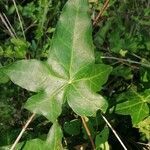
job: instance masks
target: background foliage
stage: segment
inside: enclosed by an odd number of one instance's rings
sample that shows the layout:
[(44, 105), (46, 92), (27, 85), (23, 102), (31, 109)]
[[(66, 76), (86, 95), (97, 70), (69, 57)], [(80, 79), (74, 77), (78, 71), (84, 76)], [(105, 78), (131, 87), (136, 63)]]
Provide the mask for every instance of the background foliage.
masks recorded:
[[(103, 95), (107, 100), (109, 104), (109, 108), (106, 113), (107, 118), (119, 135), (125, 144), (129, 149), (143, 149), (147, 147), (144, 143), (148, 143), (150, 139), (150, 119), (149, 115), (150, 101), (149, 94), (150, 96), (150, 40), (150, 23), (149, 19), (150, 13), (150, 4), (148, 0), (131, 0), (115, 0), (109, 2), (109, 7), (97, 24), (98, 25), (93, 26), (93, 37), (95, 48), (96, 63), (104, 63), (113, 67), (113, 69), (106, 84), (102, 88), (99, 94)], [(15, 7), (12, 1), (0, 0), (0, 6), (1, 14), (4, 13), (7, 17), (15, 31), (14, 36), (10, 34), (1, 20), (0, 25), (0, 58), (1, 66), (4, 66), (21, 59), (30, 59), (34, 58), (40, 60), (46, 60), (48, 56), (48, 51), (51, 45), (52, 38), (55, 28), (63, 7), (67, 0), (52, 0), (16, 1), (23, 25), (24, 31), (24, 35), (21, 29)], [(34, 94), (15, 85), (1, 72), (0, 73), (0, 130), (0, 146), (11, 145), (25, 123), (27, 119), (31, 114), (23, 108), (23, 106), (28, 98)], [(80, 118), (69, 107), (65, 107), (62, 114), (59, 118), (59, 122), (63, 130), (63, 146), (69, 149), (76, 149), (81, 146), (87, 149), (91, 149), (91, 145)], [(89, 117), (88, 124), (97, 149), (122, 149), (117, 140), (114, 136), (111, 130), (107, 128), (99, 112), (98, 111), (96, 117)], [(34, 144), (42, 145), (42, 139), (45, 139), (48, 132), (52, 124), (45, 118), (38, 115), (22, 137), (21, 142), (26, 141), (34, 140)], [(89, 0), (90, 4), (90, 9), (91, 19), (94, 19), (97, 14), (102, 7), (104, 2), (103, 0)]]

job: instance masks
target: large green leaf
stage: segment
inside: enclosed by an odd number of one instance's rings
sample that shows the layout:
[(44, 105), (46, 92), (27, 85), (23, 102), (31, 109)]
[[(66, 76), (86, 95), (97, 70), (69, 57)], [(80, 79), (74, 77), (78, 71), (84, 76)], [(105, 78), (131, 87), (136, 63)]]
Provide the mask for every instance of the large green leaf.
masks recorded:
[(127, 114), (125, 115), (131, 115), (132, 120), (133, 124), (137, 124), (145, 118), (148, 117), (149, 113), (149, 108), (148, 103), (150, 103), (150, 89), (143, 91), (145, 92), (139, 93), (137, 92), (133, 89), (132, 89), (128, 92), (123, 94), (118, 98), (119, 104), (117, 104), (116, 109), (116, 113), (125, 114), (123, 115)]
[(36, 60), (22, 60), (3, 68), (3, 72), (7, 74), (14, 83), (26, 89), (37, 93), (37, 94), (28, 99), (27, 103), (25, 105), (26, 108), (34, 113), (41, 114), (48, 118), (50, 121), (55, 122), (57, 118), (61, 113), (61, 108), (63, 103), (67, 101), (69, 105), (78, 115), (85, 116), (90, 116), (96, 113), (97, 110), (100, 109), (105, 112), (107, 104), (103, 97), (95, 93), (100, 90), (102, 86), (107, 80), (108, 76), (111, 71), (111, 67), (103, 64), (95, 64), (94, 51), (94, 47), (92, 41), (92, 28), (90, 18), (88, 11), (88, 0), (69, 0), (64, 7), (57, 26), (56, 31), (52, 40), (49, 56), (47, 61), (43, 62)]

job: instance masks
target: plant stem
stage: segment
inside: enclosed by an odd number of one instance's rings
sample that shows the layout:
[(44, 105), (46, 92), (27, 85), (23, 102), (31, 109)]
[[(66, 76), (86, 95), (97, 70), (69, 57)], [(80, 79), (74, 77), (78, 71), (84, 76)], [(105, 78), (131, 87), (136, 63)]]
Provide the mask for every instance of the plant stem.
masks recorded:
[(142, 145), (148, 148), (149, 150), (150, 148), (150, 144), (148, 143), (149, 144), (138, 142), (137, 143), (137, 144)]
[(19, 21), (22, 32), (24, 39), (26, 39), (24, 31), (23, 26), (19, 12), (16, 4), (15, 0), (12, 0), (14, 4), (14, 6), (16, 10)]
[(15, 36), (11, 30), (11, 29), (5, 20), (2, 14), (0, 12), (0, 17), (5, 26), (8, 30), (11, 36), (14, 37), (15, 37)]
[(100, 58), (105, 59), (109, 59), (116, 60), (124, 62), (132, 63), (133, 64), (137, 64), (145, 67), (150, 68), (150, 64), (147, 64), (135, 61), (131, 60), (125, 59), (115, 57), (111, 57), (103, 56)]
[(108, 126), (112, 131), (120, 143), (124, 149), (125, 150), (127, 150), (126, 146), (124, 144), (117, 133), (113, 128), (106, 118), (106, 117), (101, 114), (102, 117)]
[(108, 8), (109, 0), (106, 0), (102, 8), (97, 16), (94, 21), (93, 24), (95, 26), (102, 16), (103, 14), (106, 10)]
[(95, 145), (91, 135), (90, 131), (87, 124), (85, 120), (85, 117), (81, 117), (83, 125), (86, 131), (91, 143), (93, 150), (97, 149), (95, 147)]
[(14, 150), (15, 147), (21, 138), (26, 129), (32, 120), (34, 118), (35, 114), (32, 114), (31, 116), (27, 121), (25, 125), (22, 129), (20, 133), (12, 146), (10, 150)]
[(14, 34), (15, 36), (16, 37), (17, 37), (16, 33), (14, 29), (8, 19), (6, 15), (5, 14), (4, 12), (3, 15), (6, 21), (10, 27), (10, 28)]

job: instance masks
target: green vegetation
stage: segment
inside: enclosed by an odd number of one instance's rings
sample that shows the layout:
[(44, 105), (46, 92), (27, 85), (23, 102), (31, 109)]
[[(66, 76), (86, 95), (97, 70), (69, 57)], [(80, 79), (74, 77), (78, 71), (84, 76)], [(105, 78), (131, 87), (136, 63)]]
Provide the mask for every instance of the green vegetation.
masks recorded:
[(150, 9), (149, 11), (150, 3), (146, 0), (137, 1), (123, 0), (124, 1), (114, 0), (44, 0), (24, 1), (14, 0), (10, 1), (0, 0), (0, 18), (1, 22), (0, 27), (0, 92), (0, 150), (14, 149), (21, 150), (29, 150), (33, 149), (37, 150), (86, 149), (106, 150), (113, 149), (127, 149), (132, 150), (145, 149), (149, 149), (150, 135), (150, 40)]

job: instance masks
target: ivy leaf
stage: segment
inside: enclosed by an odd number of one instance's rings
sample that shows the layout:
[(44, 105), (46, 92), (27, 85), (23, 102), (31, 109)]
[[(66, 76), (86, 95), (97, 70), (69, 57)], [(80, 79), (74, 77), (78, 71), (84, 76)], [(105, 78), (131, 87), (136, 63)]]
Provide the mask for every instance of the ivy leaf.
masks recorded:
[(145, 92), (139, 93), (137, 92), (133, 89), (130, 90), (130, 91), (121, 95), (118, 99), (119, 102), (123, 102), (118, 104), (117, 103), (116, 109), (116, 113), (127, 115), (131, 115), (132, 121), (135, 126), (137, 124), (149, 115), (149, 108), (148, 103), (150, 103), (150, 89), (143, 91)]
[(67, 79), (71, 82), (74, 78), (76, 74), (80, 70), (84, 68), (89, 64), (94, 63), (95, 60), (94, 55), (94, 48), (92, 40), (92, 28), (91, 23), (90, 16), (88, 13), (89, 8), (88, 7), (88, 0), (69, 0), (64, 7), (58, 23), (56, 29), (53, 39), (52, 44), (49, 55), (48, 63), (53, 69), (55, 73)]
[[(61, 86), (61, 82), (59, 85), (59, 81), (62, 82), (64, 82), (60, 80), (62, 79), (58, 80), (56, 77), (52, 76), (51, 76), (49, 68), (42, 62), (37, 60), (20, 60), (22, 61), (18, 61), (10, 65), (3, 68), (2, 67), (2, 71), (10, 77), (11, 81), (12, 81), (16, 84), (28, 90), (33, 92), (37, 92), (41, 90), (47, 89), (48, 90), (58, 88), (56, 87)], [(53, 86), (50, 85), (54, 84), (53, 85)]]
[(137, 124), (136, 127), (139, 128), (140, 133), (142, 133), (142, 138), (144, 139), (148, 139), (149, 141), (150, 137), (150, 133), (149, 135), (150, 131), (150, 116), (148, 117), (142, 121)]
[(50, 121), (55, 122), (57, 118), (61, 113), (62, 109), (61, 107), (63, 103), (63, 101), (62, 97), (63, 93), (59, 93), (54, 96), (50, 95), (47, 94), (49, 93), (40, 92), (42, 93), (38, 93), (38, 94), (33, 96), (29, 98), (25, 105), (26, 108), (32, 112), (39, 114), (41, 114), (49, 119)]
[(111, 67), (108, 66), (103, 64), (93, 64), (95, 65), (91, 64), (93, 65), (89, 65), (85, 67), (86, 68), (80, 70), (76, 75), (75, 77), (75, 81), (76, 83), (78, 82), (85, 81), (91, 89), (95, 92), (99, 91), (100, 89), (101, 91), (102, 86), (107, 80), (108, 76), (111, 71)]
[(57, 122), (57, 120), (52, 126), (48, 134), (48, 135), (45, 146), (45, 150), (49, 149), (56, 150), (63, 150), (62, 143), (61, 145), (62, 141), (62, 138), (63, 136), (61, 128)]
[(100, 150), (98, 149), (104, 149), (105, 150), (110, 149), (109, 146), (108, 142), (109, 134), (109, 130), (106, 126), (99, 134), (98, 133), (95, 139), (95, 140), (96, 149)]
[(80, 120), (78, 119), (73, 119), (73, 120), (65, 122), (63, 126), (64, 131), (68, 134), (74, 136), (75, 135), (79, 135), (81, 131), (80, 132), (81, 128), (81, 124), (82, 125)]
[(79, 82), (72, 84), (69, 87), (68, 85), (67, 94), (68, 103), (73, 110), (78, 114), (82, 116), (90, 116), (94, 114), (100, 107), (105, 113), (107, 106), (107, 104), (102, 96), (98, 95), (91, 91), (89, 87), (83, 82)]
[(18, 61), (11, 65), (7, 66), (2, 69), (5, 74), (7, 74), (14, 83), (30, 91), (36, 92), (37, 94), (28, 99), (24, 107), (35, 113), (43, 115), (51, 121), (54, 122), (56, 121), (61, 112), (62, 105), (67, 101), (69, 105), (74, 111), (76, 113), (81, 116), (91, 116), (95, 114), (98, 109), (101, 109), (104, 113), (107, 107), (107, 104), (103, 97), (95, 92), (100, 90), (102, 86), (107, 80), (108, 76), (112, 69), (111, 67), (103, 64), (95, 64), (94, 47), (92, 41), (92, 27), (90, 17), (88, 13), (88, 0), (69, 0), (64, 7), (54, 34), (52, 41), (48, 59), (46, 62), (35, 60), (24, 60)]

